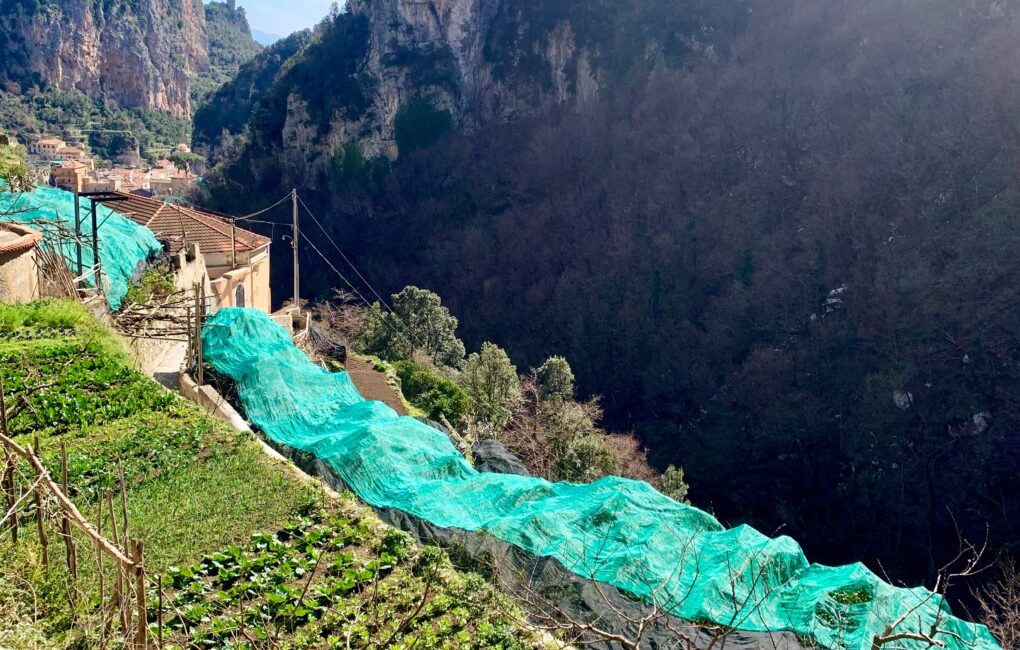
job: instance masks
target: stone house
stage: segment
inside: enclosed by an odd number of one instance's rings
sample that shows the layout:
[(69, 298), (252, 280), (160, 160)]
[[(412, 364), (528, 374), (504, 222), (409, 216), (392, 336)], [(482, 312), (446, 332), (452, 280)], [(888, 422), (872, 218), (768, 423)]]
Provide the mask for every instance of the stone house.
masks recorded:
[(232, 228), (228, 217), (202, 210), (126, 193), (122, 191), (117, 193), (121, 200), (108, 202), (108, 207), (141, 225), (148, 227), (164, 245), (167, 252), (177, 260), (178, 273), (186, 273), (198, 284), (198, 278), (207, 277), (215, 308), (232, 306), (256, 308), (269, 313), (271, 309), (269, 239), (239, 227)]
[(61, 189), (71, 192), (80, 192), (84, 191), (88, 167), (86, 164), (76, 161), (67, 161), (58, 166), (51, 168), (51, 184)]
[(66, 141), (56, 138), (41, 138), (30, 145), (30, 152), (39, 156), (54, 157), (67, 147)]
[(8, 223), (0, 223), (0, 302), (16, 303), (36, 301), (40, 296), (40, 290), (37, 257), (38, 246), (42, 236), (38, 231), (20, 224)]

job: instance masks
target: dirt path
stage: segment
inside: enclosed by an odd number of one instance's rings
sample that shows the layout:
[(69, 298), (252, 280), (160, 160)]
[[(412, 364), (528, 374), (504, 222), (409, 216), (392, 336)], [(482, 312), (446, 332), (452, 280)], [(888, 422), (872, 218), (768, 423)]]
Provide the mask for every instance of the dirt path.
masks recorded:
[(381, 401), (391, 407), (400, 415), (406, 415), (407, 412), (395, 390), (388, 384), (386, 375), (375, 370), (371, 363), (349, 356), (346, 363), (346, 368), (352, 380), (362, 396), (369, 400)]

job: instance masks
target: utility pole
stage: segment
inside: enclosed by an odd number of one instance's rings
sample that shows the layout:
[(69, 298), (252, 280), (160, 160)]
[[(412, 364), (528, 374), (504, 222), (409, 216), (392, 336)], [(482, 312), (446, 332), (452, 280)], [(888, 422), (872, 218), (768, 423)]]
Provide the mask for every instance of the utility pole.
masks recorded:
[(95, 286), (98, 294), (103, 294), (101, 275), (101, 266), (99, 252), (99, 241), (97, 211), (97, 202), (95, 198), (91, 198), (91, 218), (93, 245), (94, 263), (94, 274)]
[(295, 313), (300, 314), (300, 292), (299, 269), (299, 242), (298, 199), (296, 189), (292, 189), (293, 229), (293, 237), (292, 241), (293, 251), (293, 290)]
[(81, 229), (81, 221), (80, 198), (77, 188), (74, 194), (75, 224), (75, 236), (76, 258), (77, 269), (76, 276), (80, 278), (83, 274), (83, 250), (81, 238), (82, 234)]

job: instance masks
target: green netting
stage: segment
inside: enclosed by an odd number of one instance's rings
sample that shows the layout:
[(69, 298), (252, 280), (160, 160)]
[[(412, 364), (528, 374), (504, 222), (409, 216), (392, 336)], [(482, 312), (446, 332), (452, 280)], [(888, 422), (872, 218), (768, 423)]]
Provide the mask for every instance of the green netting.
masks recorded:
[[(310, 362), (293, 344), (287, 332), (258, 311), (227, 308), (212, 316), (202, 334), (206, 359), (216, 369), (234, 379), (248, 417), (273, 440), (323, 459), (363, 500), (376, 507), (401, 510), (439, 526), (486, 532), (537, 556), (552, 556), (581, 577), (596, 579), (662, 605), (683, 619), (712, 622), (748, 631), (792, 631), (831, 648), (870, 649), (872, 638), (901, 616), (913, 610), (897, 631), (929, 631), (939, 619), (937, 640), (954, 650), (999, 648), (985, 627), (953, 618), (943, 600), (924, 589), (893, 588), (860, 564), (832, 568), (807, 562), (799, 545), (787, 536), (770, 539), (747, 525), (727, 530), (710, 515), (667, 498), (645, 483), (612, 477), (587, 485), (548, 482), (537, 478), (477, 472), (442, 433), (412, 418), (399, 416), (384, 404), (363, 400), (346, 373), (331, 373)], [(930, 647), (925, 642), (901, 640), (886, 647), (912, 650)]]
[[(160, 251), (161, 247), (152, 231), (103, 206), (97, 206), (97, 220), (99, 224), (99, 251), (103, 280), (103, 291), (112, 310), (118, 310), (127, 291), (129, 283), (141, 263)], [(0, 221), (24, 223), (42, 231), (47, 241), (53, 246), (56, 238), (50, 224), (59, 223), (74, 230), (74, 194), (57, 188), (39, 187), (32, 192), (16, 193), (0, 192)], [(80, 199), (81, 213), (85, 235), (91, 237), (91, 205), (88, 199)], [(73, 244), (65, 241), (61, 245), (61, 252), (72, 270), (76, 267), (76, 250)], [(92, 247), (84, 246), (82, 253), (83, 267), (87, 269), (94, 265)], [(95, 286), (91, 276), (85, 280), (91, 286)]]

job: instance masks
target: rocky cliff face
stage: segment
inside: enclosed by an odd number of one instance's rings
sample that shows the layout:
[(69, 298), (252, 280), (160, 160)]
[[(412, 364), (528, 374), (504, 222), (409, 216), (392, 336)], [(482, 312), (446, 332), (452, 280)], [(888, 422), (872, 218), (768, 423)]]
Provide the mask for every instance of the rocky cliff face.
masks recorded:
[[(554, 104), (572, 102), (580, 88), (585, 99), (597, 95), (599, 83), (592, 71), (588, 49), (578, 46), (568, 15), (569, 2), (553, 10), (546, 25), (533, 25), (533, 11), (517, 0), (354, 0), (349, 4), (352, 15), (365, 17), (371, 29), (366, 67), (376, 86), (371, 108), (361, 123), (341, 125), (345, 133), (357, 135), (366, 156), (397, 155), (394, 126), (397, 114), (412, 96), (427, 96), (437, 108), (449, 110), (461, 127), (469, 131), (488, 121), (510, 119)], [(533, 69), (522, 71), (523, 51)]]
[(181, 118), (190, 116), (189, 77), (207, 69), (209, 64), (202, 0), (63, 0), (59, 2), (32, 0), (1, 0), (0, 9), (0, 72), (7, 91), (33, 87), (80, 90), (91, 98), (115, 100), (119, 105), (166, 113)]
[[(222, 89), (217, 99), (246, 96), (245, 120), (250, 128), (248, 155), (258, 176), (281, 175), (288, 182), (300, 182), (311, 174), (329, 174), (355, 144), (361, 158), (398, 158), (402, 123), (405, 138), (418, 146), (430, 137), (406, 131), (450, 123), (468, 133), (492, 123), (505, 123), (559, 106), (574, 109), (613, 93), (627, 74), (649, 74), (657, 65), (676, 66), (696, 57), (712, 57), (716, 47), (724, 44), (747, 11), (744, 0), (719, 3), (709, 0), (349, 0), (347, 12), (326, 20), (286, 65), (277, 65), (273, 83), (263, 90), (235, 83)], [(196, 134), (204, 134), (198, 144), (214, 155), (221, 152), (225, 124), (205, 116), (196, 120)], [(275, 54), (267, 52), (249, 66), (264, 69)], [(227, 136), (238, 136), (236, 125), (226, 127)]]

